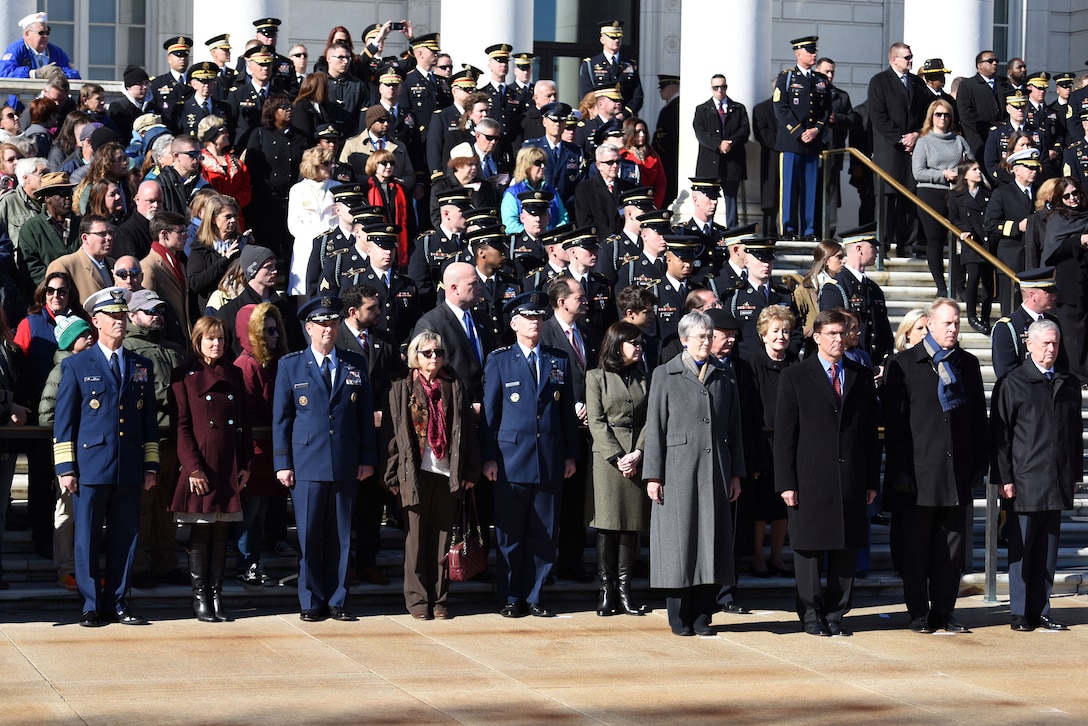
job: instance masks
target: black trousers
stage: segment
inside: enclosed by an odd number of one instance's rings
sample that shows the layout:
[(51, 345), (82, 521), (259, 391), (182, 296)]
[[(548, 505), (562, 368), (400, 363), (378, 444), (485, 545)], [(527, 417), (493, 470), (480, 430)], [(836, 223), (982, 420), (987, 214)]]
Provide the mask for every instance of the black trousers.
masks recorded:
[(952, 613), (957, 598), (966, 537), (966, 505), (946, 507), (931, 507), (908, 504), (901, 508), (904, 537), (904, 550), (902, 575), (906, 605), (912, 619), (929, 615), (931, 611), (946, 616)]
[(885, 208), (885, 249), (890, 251), (892, 242), (895, 239), (897, 249), (901, 256), (911, 253), (919, 235), (919, 222), (917, 209), (912, 202), (901, 196), (896, 192), (884, 194)]
[(1033, 620), (1049, 614), (1049, 600), (1052, 590), (1057, 558), (1061, 516), (1061, 511), (1017, 513), (1010, 510), (1005, 524), (1005, 536), (1008, 542), (1010, 609), (1012, 615), (1021, 615)]
[(557, 568), (560, 573), (568, 573), (582, 569), (586, 542), (585, 505), (588, 474), (586, 465), (590, 460), (588, 430), (582, 429), (579, 434), (581, 439), (579, 465), (574, 476), (563, 480), (563, 489), (559, 523)]
[[(839, 622), (851, 606), (856, 562), (856, 547), (834, 550), (794, 550), (794, 563), (797, 591), (802, 610), (799, 614), (805, 624), (816, 622), (819, 618), (824, 618), (829, 622)], [(821, 582), (821, 571), (826, 555), (826, 587)]]
[(698, 625), (708, 626), (717, 608), (716, 596), (720, 589), (719, 585), (696, 585), (690, 587), (671, 590), (666, 598), (666, 605), (669, 624), (671, 629), (675, 632)]

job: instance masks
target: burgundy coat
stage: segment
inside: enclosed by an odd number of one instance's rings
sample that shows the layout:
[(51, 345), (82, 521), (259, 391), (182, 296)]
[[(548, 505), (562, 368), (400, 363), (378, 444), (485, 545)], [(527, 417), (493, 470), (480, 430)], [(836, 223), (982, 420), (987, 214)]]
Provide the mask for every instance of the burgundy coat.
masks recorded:
[[(253, 455), (252, 431), (241, 372), (233, 365), (221, 363), (211, 367), (191, 358), (186, 364), (173, 371), (170, 396), (176, 415), (175, 424), (180, 472), (170, 510), (176, 512), (201, 513), (232, 513), (241, 511), (239, 477), (242, 470), (249, 468)], [(196, 496), (189, 489), (189, 475), (198, 470), (204, 472), (210, 483), (209, 494)]]

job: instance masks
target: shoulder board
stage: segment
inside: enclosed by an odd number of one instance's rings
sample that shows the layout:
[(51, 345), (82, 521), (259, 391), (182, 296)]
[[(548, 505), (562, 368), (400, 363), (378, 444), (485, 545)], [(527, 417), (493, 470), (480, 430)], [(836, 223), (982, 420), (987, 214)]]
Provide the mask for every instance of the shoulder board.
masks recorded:
[(290, 352), (284, 355), (280, 360), (285, 360), (296, 357), (300, 356), (307, 351), (303, 350), (299, 351)]
[(514, 346), (512, 345), (509, 345), (500, 347), (494, 349), (493, 352), (503, 352), (511, 350)]
[(433, 115), (440, 115), (444, 109), (436, 109), (433, 113)]
[(998, 129), (998, 126), (990, 126), (989, 130), (993, 131)]
[(622, 235), (618, 233), (610, 235), (605, 239), (606, 242), (610, 241), (614, 242), (621, 241)]
[(499, 278), (505, 281), (514, 283), (518, 283), (519, 281), (515, 276), (504, 271), (500, 271), (496, 274)]
[(594, 270), (590, 270), (587, 275), (588, 279), (599, 281), (608, 282), (608, 278), (604, 275)]
[(420, 233), (417, 237), (417, 240), (427, 237), (436, 233), (436, 230), (432, 229)]
[(229, 90), (228, 92), (234, 92), (238, 90), (238, 87), (236, 86), (232, 86)]
[(1006, 324), (1011, 322), (1011, 320), (1008, 316), (1004, 316), (999, 319), (998, 318), (997, 324)]

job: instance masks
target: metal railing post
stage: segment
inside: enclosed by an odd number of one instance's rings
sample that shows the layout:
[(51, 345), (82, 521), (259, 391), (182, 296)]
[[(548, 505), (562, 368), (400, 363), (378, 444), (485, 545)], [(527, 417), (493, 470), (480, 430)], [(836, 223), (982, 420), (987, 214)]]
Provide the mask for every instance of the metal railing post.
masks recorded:
[(983, 601), (988, 604), (995, 604), (997, 600), (997, 572), (998, 556), (997, 552), (999, 512), (999, 500), (996, 487), (987, 485), (986, 490), (985, 560), (985, 584)]
[(828, 170), (828, 164), (829, 158), (826, 153), (822, 153), (820, 159), (820, 165), (822, 184), (821, 207), (822, 211), (821, 218), (821, 239), (830, 239), (830, 207), (831, 185), (831, 175)]

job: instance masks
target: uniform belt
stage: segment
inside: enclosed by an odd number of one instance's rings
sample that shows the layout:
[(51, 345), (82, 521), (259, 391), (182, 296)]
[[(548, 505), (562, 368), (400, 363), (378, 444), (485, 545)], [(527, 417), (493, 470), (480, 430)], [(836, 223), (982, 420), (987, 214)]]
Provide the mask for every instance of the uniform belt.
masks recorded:
[(608, 424), (610, 427), (617, 428), (633, 429), (633, 425), (628, 423), (618, 422), (609, 422)]

